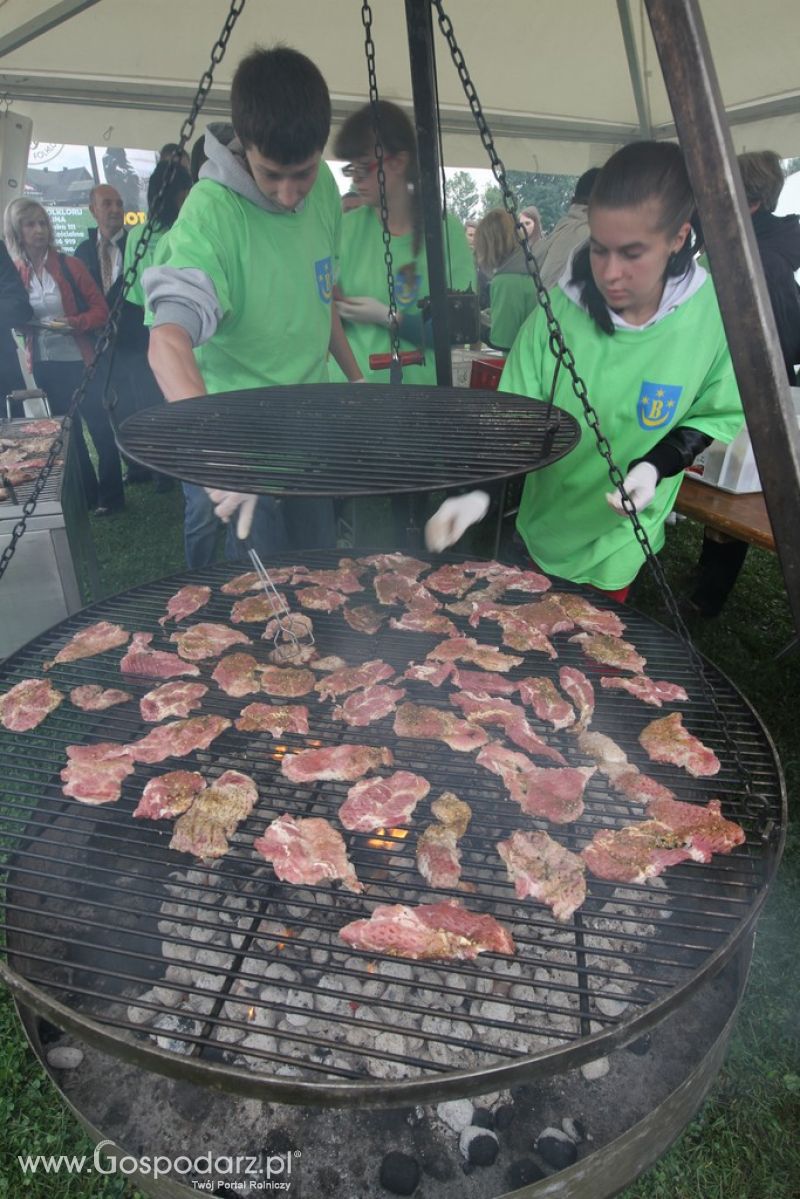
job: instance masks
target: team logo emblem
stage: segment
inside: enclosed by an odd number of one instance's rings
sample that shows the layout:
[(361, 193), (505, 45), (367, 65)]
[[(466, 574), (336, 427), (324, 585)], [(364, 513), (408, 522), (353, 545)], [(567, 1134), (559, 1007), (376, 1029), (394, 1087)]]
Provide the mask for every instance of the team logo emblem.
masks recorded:
[(315, 263), (315, 269), (318, 292), (320, 298), (324, 303), (328, 304), (332, 301), (333, 287), (333, 274), (332, 261), (331, 257), (327, 257), (319, 260)]
[(398, 272), (395, 285), (395, 296), (396, 304), (401, 308), (407, 308), (414, 304), (418, 297), (421, 281), (421, 275), (405, 269)]
[(664, 428), (670, 424), (675, 417), (683, 387), (643, 381), (637, 405), (637, 414), (640, 427), (645, 430), (655, 430)]

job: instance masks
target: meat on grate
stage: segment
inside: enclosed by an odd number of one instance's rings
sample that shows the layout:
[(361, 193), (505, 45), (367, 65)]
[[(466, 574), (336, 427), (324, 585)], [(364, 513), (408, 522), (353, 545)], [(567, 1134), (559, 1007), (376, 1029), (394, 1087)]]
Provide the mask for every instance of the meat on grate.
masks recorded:
[(394, 725), (394, 731), (397, 736), (418, 739), (440, 740), (457, 752), (470, 752), (485, 744), (490, 739), (485, 730), (476, 725), (457, 718), (454, 714), (440, 709), (406, 702), (397, 709)]
[(443, 792), (431, 805), (431, 812), (439, 823), (453, 829), (458, 840), (464, 836), (472, 817), (472, 811), (469, 805), (451, 792)]
[(572, 593), (553, 593), (552, 598), (556, 599), (568, 617), (585, 632), (594, 633), (617, 637), (621, 636), (625, 629), (625, 625), (616, 613), (599, 609), (582, 596)]
[(524, 704), (532, 707), (537, 717), (552, 724), (555, 730), (563, 729), (575, 723), (575, 713), (571, 705), (560, 696), (552, 680), (547, 677), (529, 677), (518, 682), (518, 689), (520, 698)]
[(352, 727), (364, 727), (381, 719), (395, 711), (397, 703), (406, 696), (403, 688), (394, 688), (381, 684), (376, 684), (348, 695), (343, 704), (332, 709), (334, 718), (343, 720)]
[(202, 699), (209, 689), (205, 684), (181, 681), (166, 682), (143, 696), (140, 701), (140, 712), (143, 719), (148, 722), (156, 722), (171, 716), (186, 717), (192, 711), (200, 706)]
[(426, 797), (430, 789), (430, 783), (421, 776), (407, 771), (398, 771), (385, 778), (363, 779), (350, 788), (346, 799), (339, 809), (339, 818), (344, 827), (350, 831), (367, 832), (383, 827), (391, 827), (407, 823), (420, 800)]
[(684, 728), (682, 714), (677, 712), (653, 721), (644, 728), (639, 736), (640, 743), (652, 761), (665, 762), (684, 767), (693, 777), (707, 777), (715, 775), (720, 770), (720, 762), (714, 752)]
[(365, 604), (352, 607), (345, 605), (342, 609), (342, 615), (349, 626), (356, 631), (369, 635), (377, 633), (381, 626), (387, 619), (387, 614), (383, 613), (374, 605)]
[(495, 741), (478, 753), (477, 762), (500, 777), (510, 796), (527, 814), (547, 819), (554, 823), (569, 823), (578, 819), (584, 810), (583, 795), (587, 782), (595, 772), (594, 768), (554, 767), (542, 768), (534, 764), (524, 755), (510, 750)]
[(618, 882), (640, 883), (659, 875), (668, 867), (689, 859), (691, 855), (685, 846), (682, 837), (657, 820), (648, 820), (638, 824), (625, 826), (617, 830), (601, 830), (595, 834), (591, 843), (581, 853), (591, 873), (600, 878)]
[(299, 639), (313, 636), (313, 621), (307, 614), (289, 612), (280, 615), (280, 619), (274, 618), (269, 620), (262, 635), (262, 640), (275, 641), (284, 636), (293, 636)]
[(571, 631), (574, 627), (574, 622), (565, 612), (557, 597), (553, 595), (539, 601), (516, 605), (506, 606), (500, 609), (501, 615), (498, 619), (502, 622), (502, 614), (508, 613), (532, 628), (550, 636), (560, 632)]
[(147, 632), (138, 632), (133, 634), (131, 645), (120, 663), (120, 670), (124, 673), (140, 677), (165, 679), (177, 676), (197, 676), (200, 672), (198, 667), (187, 663), (173, 653), (154, 650), (149, 646), (154, 634)]
[(440, 636), (457, 636), (458, 630), (454, 623), (447, 617), (442, 614), (418, 609), (411, 609), (399, 618), (391, 618), (389, 622), (391, 628), (404, 631), (427, 633)]
[(579, 720), (572, 731), (578, 733), (587, 729), (593, 717), (595, 706), (595, 696), (593, 686), (585, 674), (576, 668), (569, 666), (564, 666), (559, 669), (559, 682), (562, 689), (574, 704), (578, 712)]
[(321, 698), (334, 698), (360, 688), (364, 688), (391, 678), (395, 669), (380, 659), (374, 659), (355, 667), (348, 666), (333, 671), (314, 684), (314, 689), (319, 692)]
[(705, 806), (678, 801), (672, 798), (656, 798), (648, 804), (646, 815), (651, 819), (658, 820), (682, 839), (694, 860), (708, 863), (714, 853), (728, 853), (736, 846), (745, 842), (745, 834), (741, 826), (723, 817), (719, 799), (712, 800)]
[(582, 632), (571, 637), (570, 641), (580, 644), (585, 655), (598, 663), (611, 666), (637, 674), (642, 674), (647, 660), (638, 653), (633, 645), (623, 639), (613, 636)]
[(261, 691), (261, 673), (264, 667), (252, 655), (244, 653), (236, 653), (222, 659), (212, 673), (212, 678), (225, 693), (235, 698), (239, 698)]
[(635, 802), (646, 803), (657, 797), (672, 798), (672, 792), (652, 778), (641, 773), (635, 765), (627, 760), (627, 756), (620, 746), (608, 736), (595, 732), (581, 731), (578, 736), (578, 743), (582, 751), (594, 760), (600, 773), (607, 777), (613, 789)]
[(368, 773), (393, 764), (395, 755), (386, 747), (376, 747), (365, 745), (351, 744), (324, 748), (303, 750), (295, 754), (286, 754), (282, 761), (282, 773), (288, 780), (299, 783), (320, 780), (333, 780), (354, 782)]
[(86, 711), (96, 711), (105, 710), (113, 706), (131, 701), (134, 697), (129, 693), (119, 689), (104, 689), (101, 685), (89, 684), (73, 688), (70, 693), (70, 700), (76, 706)]
[[(343, 559), (338, 569), (330, 569), (310, 570), (304, 578), (304, 582), (336, 590), (344, 594), (353, 594), (364, 590), (359, 577), (361, 571), (354, 569), (356, 564), (351, 560)], [(349, 565), (342, 565), (349, 562)]]
[(65, 785), (62, 790), (65, 795), (88, 805), (99, 805), (116, 801), (120, 798), (122, 782), (135, 768), (131, 747), (117, 743), (96, 743), (91, 745), (75, 745), (66, 747), (68, 763), (61, 773), (61, 778)]
[(475, 576), (468, 573), (465, 569), (463, 564), (445, 564), (427, 576), (425, 580), (425, 586), (441, 594), (449, 595), (462, 596), (474, 586)]
[(510, 932), (492, 916), (469, 911), (454, 900), (414, 907), (403, 905), (378, 905), (368, 919), (354, 921), (342, 928), (339, 935), (348, 945), (376, 954), (409, 958), (415, 960), (472, 960), (481, 952), (513, 954), (516, 948)]
[(272, 822), (261, 837), (254, 840), (255, 850), (272, 864), (278, 879), (295, 884), (313, 885), (322, 882), (341, 880), (344, 887), (351, 892), (361, 892), (363, 888), (347, 855), (345, 843), (340, 833), (324, 818), (296, 819), (285, 813)]
[(256, 702), (245, 706), (234, 725), (241, 732), (268, 732), (274, 737), (280, 736), (286, 732), (301, 734), (309, 734), (308, 709), (305, 705), (275, 705)]
[(545, 633), (540, 629), (509, 611), (503, 614), (497, 618), (502, 630), (502, 643), (510, 648), (525, 652), (538, 652), (546, 654), (552, 661), (558, 657), (557, 651)]
[(204, 585), (187, 585), (171, 596), (167, 603), (167, 610), (165, 615), (159, 619), (159, 624), (163, 626), (171, 619), (176, 622), (192, 614), (208, 603), (211, 595), (211, 588)]
[(508, 696), (515, 693), (518, 688), (518, 683), (493, 673), (485, 671), (473, 671), (453, 666), (451, 677), (452, 685), (460, 690), (483, 694)]
[(36, 679), (23, 679), (0, 698), (0, 721), (7, 730), (15, 732), (28, 731), (36, 727), (63, 702), (64, 696), (48, 680)]
[(580, 856), (569, 851), (542, 831), (515, 831), (509, 839), (497, 843), (497, 851), (504, 861), (518, 898), (532, 897), (549, 906), (558, 921), (567, 921), (582, 904), (586, 897), (585, 864)]
[(461, 875), (461, 860), (456, 833), (452, 827), (439, 823), (434, 823), (425, 828), (417, 841), (416, 854), (417, 867), (429, 886), (441, 889), (454, 889), (459, 886)]
[(427, 659), (438, 661), (455, 661), (460, 660), (471, 662), (483, 670), (506, 673), (523, 662), (522, 658), (505, 654), (495, 648), (481, 645), (474, 638), (464, 637), (456, 637), (443, 641), (426, 655)]
[(601, 677), (600, 682), (602, 688), (610, 690), (617, 689), (626, 691), (636, 698), (647, 704), (658, 707), (662, 706), (664, 702), (687, 702), (689, 697), (687, 693), (683, 687), (663, 681), (655, 681), (644, 675), (635, 675), (631, 677)]
[(557, 749), (548, 745), (532, 728), (523, 709), (505, 698), (460, 691), (456, 691), (450, 697), (453, 704), (461, 708), (471, 723), (500, 726), (511, 741), (528, 752), (565, 766), (567, 761)]
[(301, 666), (311, 664), (316, 659), (317, 647), (312, 643), (296, 643), (291, 640), (279, 643), (266, 655), (272, 664), (279, 666)]
[(255, 781), (249, 776), (233, 769), (225, 772), (197, 796), (189, 809), (176, 822), (169, 848), (192, 854), (203, 861), (225, 856), (229, 848), (228, 839), (242, 820), (246, 819), (256, 802), (258, 795)]
[(228, 595), (242, 595), (249, 591), (261, 590), (263, 585), (257, 572), (253, 571), (241, 574), (230, 580), (221, 586), (222, 593)]
[(410, 609), (433, 612), (442, 607), (438, 599), (422, 584), (402, 574), (389, 573), (376, 576), (373, 586), (377, 597), (382, 605), (402, 604)]
[(314, 686), (314, 676), (310, 670), (296, 667), (280, 667), (273, 665), (263, 665), (260, 670), (260, 690), (268, 694), (285, 698), (298, 698), (311, 692)]
[(148, 781), (133, 815), (137, 818), (154, 819), (175, 818), (188, 810), (196, 798), (207, 787), (203, 776), (197, 772), (180, 770), (165, 773)]
[(421, 573), (429, 568), (429, 563), (418, 560), (399, 552), (375, 554), (355, 560), (359, 565), (373, 567), (378, 573), (394, 573), (403, 575), (413, 580), (417, 578)]
[(128, 750), (136, 762), (154, 763), (162, 761), (169, 757), (182, 757), (198, 749), (205, 749), (231, 725), (231, 721), (218, 715), (203, 715), (158, 726), (141, 739), (128, 745)]
[(192, 626), (185, 630), (171, 634), (170, 641), (177, 644), (179, 657), (192, 661), (198, 661), (217, 656), (235, 644), (251, 644), (250, 638), (241, 631), (231, 629), (226, 625), (205, 622)]
[(54, 660), (43, 663), (43, 667), (46, 671), (55, 665), (76, 661), (93, 656), (128, 643), (130, 633), (118, 625), (105, 621), (101, 621), (77, 632), (63, 648), (55, 655)]
[(237, 600), (232, 607), (230, 618), (233, 624), (244, 623), (260, 623), (269, 621), (277, 614), (288, 612), (289, 605), (284, 595), (280, 593), (264, 593)]
[(402, 677), (414, 681), (426, 682), (432, 686), (439, 687), (452, 675), (455, 668), (451, 662), (438, 663), (427, 661), (420, 664), (411, 663)]
[(298, 602), (307, 609), (331, 612), (343, 606), (346, 601), (344, 595), (338, 591), (331, 588), (316, 586), (296, 591), (295, 595)]

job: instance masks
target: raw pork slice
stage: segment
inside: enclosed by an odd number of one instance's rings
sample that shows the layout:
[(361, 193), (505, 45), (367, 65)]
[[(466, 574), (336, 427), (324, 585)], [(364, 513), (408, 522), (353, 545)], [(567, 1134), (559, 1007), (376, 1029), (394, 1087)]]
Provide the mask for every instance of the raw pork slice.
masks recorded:
[(381, 553), (362, 558), (356, 560), (359, 565), (372, 567), (380, 573), (398, 573), (414, 580), (424, 571), (429, 569), (429, 563), (418, 560), (399, 552)]
[(56, 655), (53, 660), (43, 664), (46, 671), (54, 665), (66, 663), (94, 656), (127, 643), (130, 637), (130, 633), (118, 625), (105, 621), (101, 621), (79, 631), (71, 639)]
[(70, 700), (76, 706), (86, 711), (100, 711), (132, 700), (133, 696), (128, 692), (117, 689), (105, 689), (101, 686), (90, 684), (74, 688), (70, 693)]
[(124, 673), (147, 678), (168, 678), (178, 676), (197, 676), (200, 672), (197, 666), (188, 664), (176, 655), (168, 652), (154, 650), (149, 646), (154, 634), (147, 632), (133, 633), (132, 642), (120, 664), (120, 670)]
[(635, 675), (631, 677), (601, 677), (600, 682), (602, 688), (624, 690), (643, 702), (660, 708), (664, 702), (687, 702), (689, 697), (687, 693), (683, 687), (663, 681), (655, 681), (644, 675)]
[(550, 659), (554, 659), (558, 657), (557, 651), (545, 633), (534, 624), (517, 615), (513, 611), (509, 610), (500, 614), (496, 618), (502, 629), (502, 641), (505, 646), (524, 652), (539, 652), (547, 654)]
[(277, 644), (273, 650), (268, 653), (267, 657), (272, 664), (280, 666), (301, 666), (309, 664), (315, 660), (317, 653), (317, 646), (312, 643), (298, 643), (288, 640)]
[(360, 688), (365, 688), (390, 678), (395, 674), (394, 669), (379, 658), (364, 663), (356, 668), (348, 666), (331, 672), (314, 684), (314, 688), (322, 698), (334, 698)]
[(306, 750), (284, 756), (281, 767), (283, 775), (290, 780), (298, 783), (319, 780), (334, 780), (354, 782), (368, 773), (393, 764), (395, 757), (389, 748), (355, 744)]
[(519, 898), (531, 897), (549, 906), (558, 921), (567, 921), (582, 904), (586, 897), (585, 864), (580, 856), (569, 851), (542, 831), (515, 831), (509, 839), (497, 843), (497, 850), (504, 862)]
[(273, 705), (256, 702), (245, 706), (235, 724), (236, 728), (243, 732), (268, 732), (274, 737), (280, 736), (286, 732), (301, 734), (309, 734), (308, 709), (305, 705)]
[(133, 814), (135, 818), (156, 819), (174, 818), (187, 811), (199, 794), (207, 787), (203, 777), (199, 772), (181, 771), (172, 771), (149, 780), (144, 789), (140, 800)]
[(436, 708), (409, 703), (404, 703), (398, 708), (394, 724), (394, 731), (396, 735), (407, 738), (440, 740), (457, 752), (470, 752), (485, 744), (490, 739), (485, 730), (464, 720), (458, 719), (453, 713)]
[(741, 826), (722, 817), (720, 800), (712, 800), (705, 806), (678, 801), (673, 798), (658, 798), (649, 803), (646, 814), (650, 819), (658, 820), (682, 839), (694, 860), (708, 863), (714, 853), (729, 853), (735, 846), (745, 843), (745, 834)]
[(410, 609), (421, 611), (434, 612), (441, 607), (439, 600), (422, 584), (402, 574), (387, 573), (378, 575), (374, 581), (374, 589), (379, 602), (383, 605), (401, 604)]
[(350, 566), (341, 566), (337, 569), (310, 570), (303, 581), (325, 588), (330, 588), (344, 594), (353, 594), (365, 590), (359, 580), (359, 573)]
[(238, 698), (261, 691), (261, 674), (263, 667), (253, 656), (245, 653), (236, 653), (222, 659), (213, 671), (212, 678), (224, 692), (230, 696)]
[(482, 749), (475, 760), (501, 778), (510, 796), (527, 814), (543, 818), (555, 823), (569, 823), (578, 819), (584, 810), (583, 795), (586, 784), (595, 772), (593, 768), (580, 767), (540, 768), (523, 755), (494, 742)]
[(14, 732), (28, 731), (36, 727), (53, 711), (62, 703), (64, 696), (48, 680), (36, 679), (25, 679), (18, 683), (0, 698), (0, 720), (5, 728)]
[(530, 593), (541, 593), (549, 590), (552, 585), (547, 577), (533, 570), (523, 570), (515, 567), (509, 568), (504, 567), (492, 576), (493, 582), (500, 584), (507, 590), (518, 590)]
[(167, 613), (158, 621), (163, 627), (171, 618), (176, 622), (194, 613), (202, 607), (209, 601), (211, 594), (211, 588), (204, 585), (187, 585), (174, 594), (167, 602)]
[(547, 636), (551, 636), (559, 632), (571, 631), (574, 627), (574, 622), (567, 614), (554, 594), (540, 601), (508, 606), (500, 609), (501, 614), (498, 618), (502, 625), (502, 615), (507, 613), (524, 622)]
[(97, 743), (89, 745), (67, 746), (68, 764), (61, 772), (61, 778), (65, 785), (62, 789), (64, 794), (86, 804), (99, 805), (116, 801), (120, 798), (122, 781), (136, 768), (130, 746), (117, 743)]
[(143, 696), (140, 701), (140, 712), (143, 719), (148, 722), (157, 722), (170, 716), (185, 717), (199, 706), (208, 689), (204, 684), (181, 681), (173, 681), (161, 685)]
[(460, 598), (474, 585), (476, 576), (467, 574), (462, 564), (445, 564), (426, 577), (425, 586), (441, 594), (454, 595)]
[(564, 665), (559, 671), (559, 683), (565, 693), (577, 708), (579, 720), (572, 730), (575, 734), (584, 731), (591, 722), (595, 707), (595, 696), (593, 686), (585, 674), (576, 668)]
[(409, 958), (413, 960), (472, 960), (481, 952), (515, 954), (513, 938), (507, 929), (492, 916), (469, 911), (455, 901), (412, 907), (404, 905), (378, 905), (369, 918), (351, 922), (340, 930), (340, 938), (350, 946), (376, 954)]
[(197, 813), (206, 816), (220, 826), (228, 837), (232, 835), (239, 823), (246, 819), (257, 802), (258, 792), (256, 784), (251, 776), (235, 770), (226, 770), (216, 780), (208, 785), (195, 801), (193, 807), (197, 809)]
[(270, 593), (246, 597), (235, 602), (232, 609), (230, 618), (233, 623), (260, 623), (270, 621), (274, 616), (288, 610), (289, 606), (283, 594), (277, 593), (277, 598)]
[(287, 698), (296, 698), (310, 693), (314, 686), (314, 676), (310, 670), (294, 667), (280, 667), (273, 665), (264, 665), (260, 671), (260, 689), (267, 694)]
[(614, 789), (629, 799), (642, 804), (648, 804), (654, 799), (664, 799), (671, 800), (675, 798), (674, 793), (651, 777), (640, 772), (635, 766), (631, 765), (630, 769), (621, 773), (615, 773), (612, 782)]
[(463, 668), (453, 667), (451, 677), (452, 685), (461, 690), (482, 694), (508, 696), (515, 693), (518, 688), (517, 682), (499, 676), (490, 672), (482, 671), (471, 671)]
[(293, 636), (298, 639), (313, 636), (313, 623), (310, 617), (302, 613), (285, 613), (278, 619), (274, 618), (269, 620), (262, 635), (262, 639), (276, 641), (280, 638)]
[(346, 601), (344, 595), (338, 591), (324, 587), (318, 586), (305, 588), (295, 592), (297, 600), (303, 607), (313, 610), (331, 612), (344, 605)]
[(421, 609), (411, 609), (399, 618), (391, 618), (389, 622), (390, 627), (398, 630), (433, 634), (439, 636), (457, 636), (458, 630), (454, 623), (447, 617), (440, 613), (431, 612)]
[(209, 861), (223, 856), (229, 851), (229, 843), (223, 827), (195, 802), (189, 809), (176, 820), (170, 844), (170, 848), (182, 853), (190, 853), (202, 861)]
[(552, 679), (544, 677), (530, 677), (519, 681), (518, 688), (520, 698), (524, 704), (531, 706), (539, 719), (551, 723), (556, 731), (570, 726), (575, 723), (575, 713), (571, 705), (561, 698)]
[(226, 625), (214, 623), (200, 623), (180, 632), (174, 632), (169, 639), (177, 644), (179, 657), (192, 661), (197, 661), (217, 656), (235, 644), (251, 644), (250, 638), (240, 631), (231, 629)]
[(417, 841), (416, 858), (418, 870), (430, 886), (439, 889), (454, 889), (459, 886), (461, 874), (461, 860), (455, 830), (447, 825), (436, 823), (428, 826), (422, 833)]
[(685, 768), (693, 777), (708, 777), (717, 774), (720, 769), (720, 762), (714, 752), (686, 730), (683, 726), (683, 718), (681, 713), (673, 713), (668, 716), (653, 721), (645, 727), (639, 735), (639, 742), (653, 761), (670, 763)]
[(586, 656), (600, 664), (612, 666), (636, 674), (642, 674), (647, 660), (638, 654), (634, 646), (628, 642), (615, 636), (583, 632), (573, 636), (568, 640), (580, 644)]
[(375, 634), (387, 618), (387, 614), (382, 613), (376, 606), (369, 604), (352, 607), (345, 605), (342, 609), (342, 614), (348, 625), (356, 631), (369, 635)]
[(685, 846), (682, 837), (657, 820), (650, 820), (615, 830), (601, 829), (581, 853), (589, 870), (597, 877), (617, 882), (640, 883), (659, 875), (668, 867), (689, 859), (691, 855)]
[(327, 673), (343, 669), (348, 665), (344, 659), (336, 655), (328, 655), (327, 657), (314, 659), (311, 664), (314, 670), (321, 673)]
[(169, 757), (182, 757), (198, 749), (205, 749), (231, 725), (231, 720), (215, 715), (203, 715), (162, 725), (154, 729), (143, 738), (130, 744), (127, 748), (135, 761), (150, 763), (160, 762)]
[(655, 798), (673, 798), (673, 793), (667, 788), (650, 777), (641, 773), (633, 763), (629, 762), (625, 753), (619, 745), (606, 735), (595, 732), (581, 731), (578, 735), (578, 744), (582, 751), (594, 760), (600, 773), (607, 777), (613, 789), (631, 800), (644, 804)]
[(381, 684), (376, 684), (348, 695), (343, 704), (332, 709), (334, 718), (343, 720), (349, 725), (355, 727), (364, 727), (393, 713), (398, 702), (405, 697), (406, 691), (401, 688), (394, 688)]
[(461, 708), (469, 721), (481, 725), (500, 726), (510, 740), (528, 752), (566, 766), (566, 760), (558, 750), (550, 746), (537, 734), (528, 721), (524, 709), (503, 697), (482, 696), (475, 693), (457, 691), (451, 695), (451, 702)]
[(415, 681), (426, 682), (432, 686), (439, 687), (452, 675), (455, 669), (454, 665), (450, 662), (435, 663), (426, 661), (420, 664), (411, 663), (404, 673), (403, 678)]
[(571, 593), (553, 593), (552, 598), (556, 599), (568, 617), (585, 632), (602, 634), (619, 638), (625, 630), (625, 625), (616, 613), (599, 609), (582, 596)]
[(431, 785), (423, 777), (407, 771), (398, 771), (386, 778), (363, 779), (350, 788), (345, 801), (339, 809), (339, 818), (344, 827), (351, 831), (368, 832), (378, 828), (395, 826), (407, 823), (420, 800), (426, 797)]
[(453, 829), (458, 840), (466, 833), (472, 816), (472, 811), (469, 805), (451, 792), (443, 792), (431, 805), (431, 812), (439, 823)]
[(255, 850), (272, 864), (278, 879), (295, 884), (313, 885), (322, 882), (341, 880), (347, 890), (358, 893), (363, 889), (348, 858), (345, 843), (340, 833), (324, 818), (310, 818), (295, 820), (290, 814), (284, 814), (272, 822), (261, 837), (254, 841)]
[(251, 571), (237, 576), (233, 579), (222, 585), (221, 592), (227, 595), (242, 595), (249, 591), (261, 590), (263, 585), (257, 572)]
[(474, 638), (458, 637), (443, 641), (426, 655), (428, 659), (439, 661), (452, 661), (461, 660), (471, 662), (483, 670), (506, 673), (523, 662), (523, 658), (504, 654), (497, 649), (479, 644)]

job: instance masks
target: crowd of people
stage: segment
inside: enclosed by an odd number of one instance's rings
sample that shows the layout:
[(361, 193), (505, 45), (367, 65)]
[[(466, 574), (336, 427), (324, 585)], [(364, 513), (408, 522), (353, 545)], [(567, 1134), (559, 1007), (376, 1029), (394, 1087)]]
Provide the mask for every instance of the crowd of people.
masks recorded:
[[(124, 485), (145, 482), (150, 475), (134, 462), (121, 463), (104, 404), (112, 394), (121, 414), (212, 392), (334, 380), (346, 384), (388, 380), (372, 357), (391, 350), (395, 328), (402, 349), (430, 348), (430, 331), (419, 303), (429, 292), (414, 128), (401, 107), (382, 100), (378, 112), (394, 278), (393, 305), (389, 304), (373, 111), (368, 104), (353, 113), (336, 132), (333, 148), (353, 186), (343, 198), (322, 156), (330, 134), (331, 108), (327, 86), (316, 65), (296, 50), (279, 47), (251, 52), (237, 67), (231, 90), (231, 124), (210, 126), (188, 155), (169, 143), (149, 182), (148, 203), (160, 196), (152, 237), (123, 306), (116, 346), (100, 364), (75, 426), (76, 451), (89, 507), (101, 515), (125, 505)], [(525, 207), (516, 220), (501, 209), (463, 227), (450, 213), (442, 216), (448, 288), (480, 295), (487, 343), (508, 354), (500, 389), (537, 398), (550, 394), (556, 367), (519, 232), (527, 242), (640, 519), (657, 551), (685, 469), (713, 439), (732, 440), (744, 423), (741, 403), (709, 268), (703, 258), (691, 186), (680, 149), (672, 143), (636, 142), (578, 178), (569, 208), (547, 233), (537, 207)], [(0, 246), (0, 367), (3, 388), (18, 386), (9, 328), (23, 333), (30, 370), (56, 413), (65, 413), (139, 245), (142, 229), (125, 230), (123, 198), (111, 182), (95, 186), (89, 203), (96, 225), (72, 257), (57, 249), (48, 213), (35, 199), (14, 199), (4, 215), (5, 246)], [(571, 455), (527, 477), (516, 524), (520, 555), (555, 576), (585, 583), (623, 601), (643, 562), (641, 548), (588, 429)], [(236, 559), (252, 546), (264, 557), (286, 548), (327, 548), (336, 543), (331, 500), (276, 500), (184, 484), (184, 537), (188, 566), (198, 569), (214, 560), (220, 520), (227, 525), (225, 555)], [(800, 219), (773, 215), (783, 177), (776, 154), (743, 154), (740, 165), (790, 379), (800, 359), (800, 295), (793, 273), (800, 265)], [(696, 609), (711, 616), (725, 600), (713, 589), (721, 570), (732, 587), (744, 551), (706, 539), (700, 565)], [(442, 551), (487, 509), (479, 493), (448, 499), (426, 524), (428, 547)], [(584, 423), (567, 371), (555, 383), (555, 400)], [(404, 383), (434, 384), (433, 355), (405, 370)], [(97, 470), (87, 451), (82, 421), (95, 442)]]

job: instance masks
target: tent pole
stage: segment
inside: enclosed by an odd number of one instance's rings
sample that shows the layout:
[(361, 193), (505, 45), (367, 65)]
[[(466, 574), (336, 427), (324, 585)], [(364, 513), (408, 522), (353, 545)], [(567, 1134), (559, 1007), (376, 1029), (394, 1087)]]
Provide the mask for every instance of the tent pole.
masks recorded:
[(753, 229), (702, 18), (697, 0), (645, 0), (678, 135), (689, 170), (728, 341), (796, 629), (800, 630), (800, 431), (788, 390), (789, 386)]
[(417, 136), (422, 210), (429, 281), (434, 353), (438, 386), (452, 386), (452, 373), (448, 323), (447, 292), (442, 216), (443, 206), (440, 188), (441, 164), (439, 155), (438, 122), (435, 81), (436, 71), (433, 41), (433, 24), (430, 0), (405, 0), (412, 89)]
[(628, 65), (633, 94), (639, 121), (640, 135), (643, 139), (649, 139), (653, 136), (647, 96), (642, 69), (639, 59), (630, 9), (630, 0), (617, 0), (618, 13)]

